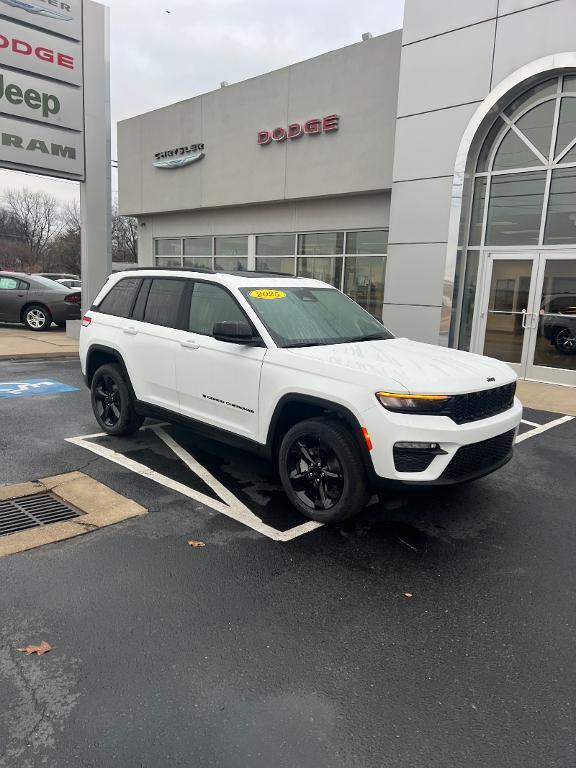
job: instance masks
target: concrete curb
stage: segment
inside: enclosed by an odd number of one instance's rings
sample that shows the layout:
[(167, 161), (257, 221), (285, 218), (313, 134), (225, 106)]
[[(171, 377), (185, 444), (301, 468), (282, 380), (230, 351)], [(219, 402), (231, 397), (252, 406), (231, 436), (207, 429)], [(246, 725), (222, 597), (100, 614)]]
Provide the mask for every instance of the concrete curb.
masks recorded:
[(0, 354), (0, 361), (36, 360), (51, 359), (79, 359), (79, 354), (77, 350), (73, 352), (57, 351), (30, 353), (16, 354)]

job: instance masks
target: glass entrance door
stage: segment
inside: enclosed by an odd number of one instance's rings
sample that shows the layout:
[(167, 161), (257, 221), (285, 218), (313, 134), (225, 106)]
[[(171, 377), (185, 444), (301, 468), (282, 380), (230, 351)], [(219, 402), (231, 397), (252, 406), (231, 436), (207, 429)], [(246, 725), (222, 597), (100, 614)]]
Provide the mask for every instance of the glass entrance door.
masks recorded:
[(576, 386), (576, 254), (563, 254), (541, 253), (539, 257), (539, 266), (536, 289), (535, 321), (531, 323), (532, 330), (529, 344), (527, 378), (543, 381), (549, 381)]
[(487, 254), (483, 289), (477, 326), (478, 330), (475, 351), (509, 363), (522, 378), (576, 386), (576, 254), (543, 253)]

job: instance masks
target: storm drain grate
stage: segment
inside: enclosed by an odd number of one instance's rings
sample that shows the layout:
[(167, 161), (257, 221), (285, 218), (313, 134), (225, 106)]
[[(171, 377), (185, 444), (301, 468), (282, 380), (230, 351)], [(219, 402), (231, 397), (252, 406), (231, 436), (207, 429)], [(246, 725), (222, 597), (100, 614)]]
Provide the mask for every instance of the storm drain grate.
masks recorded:
[(47, 493), (27, 496), (0, 502), (0, 537), (22, 531), (72, 519), (80, 516), (81, 513), (51, 494)]

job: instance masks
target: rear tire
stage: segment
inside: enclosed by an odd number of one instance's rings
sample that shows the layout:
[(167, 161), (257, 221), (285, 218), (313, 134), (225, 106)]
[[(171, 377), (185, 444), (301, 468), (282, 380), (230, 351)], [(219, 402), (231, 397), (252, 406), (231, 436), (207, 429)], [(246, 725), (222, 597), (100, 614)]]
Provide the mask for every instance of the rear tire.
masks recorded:
[(278, 460), (281, 479), (284, 490), (292, 504), (300, 513), (313, 520), (325, 523), (336, 523), (358, 514), (369, 501), (369, 489), (365, 468), (359, 447), (350, 429), (336, 421), (323, 418), (315, 418), (299, 422), (287, 432), (281, 443)]
[(97, 369), (92, 379), (91, 390), (92, 407), (97, 421), (101, 428), (108, 434), (114, 436), (124, 436), (134, 434), (141, 426), (146, 418), (136, 413), (131, 395), (120, 366), (116, 364), (106, 364)]
[(48, 331), (52, 323), (52, 317), (48, 309), (42, 305), (36, 304), (27, 307), (22, 314), (22, 320), (28, 329), (37, 332), (41, 332)]

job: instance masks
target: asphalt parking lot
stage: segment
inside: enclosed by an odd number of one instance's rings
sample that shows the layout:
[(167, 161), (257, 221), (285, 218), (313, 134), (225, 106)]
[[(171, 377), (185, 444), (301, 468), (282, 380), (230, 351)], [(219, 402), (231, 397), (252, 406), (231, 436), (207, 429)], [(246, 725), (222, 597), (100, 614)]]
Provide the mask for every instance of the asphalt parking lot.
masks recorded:
[[(514, 459), (498, 473), (468, 486), (399, 495), (372, 504), (361, 517), (335, 528), (308, 523), (289, 508), (269, 467), (250, 456), (200, 440), (179, 427), (151, 425), (129, 440), (99, 437), (76, 361), (0, 363), (0, 485), (80, 470), (147, 508), (150, 514), (78, 538), (0, 559), (0, 767), (19, 768), (213, 766), (220, 768), (487, 768), (564, 768), (575, 764), (576, 505), (576, 420), (527, 410)], [(45, 639), (55, 648), (44, 657), (24, 656), (15, 649)], [(206, 547), (191, 548), (188, 540), (202, 541)]]

